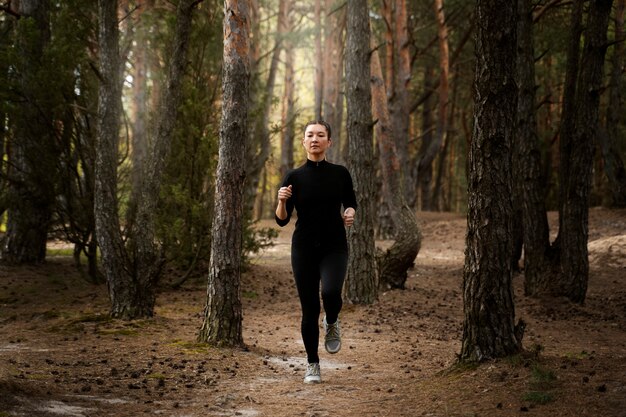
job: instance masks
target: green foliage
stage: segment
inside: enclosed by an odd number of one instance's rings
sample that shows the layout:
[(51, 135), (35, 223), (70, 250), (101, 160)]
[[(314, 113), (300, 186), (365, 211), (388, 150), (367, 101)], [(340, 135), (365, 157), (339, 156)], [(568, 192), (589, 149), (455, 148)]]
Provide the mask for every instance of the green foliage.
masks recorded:
[(220, 83), (218, 75), (221, 63), (221, 27), (215, 24), (217, 12), (196, 13), (192, 30), (189, 54), (189, 62), (183, 87), (184, 98), (178, 113), (177, 126), (172, 137), (171, 153), (164, 175), (161, 191), (161, 202), (157, 216), (157, 234), (163, 245), (167, 259), (176, 267), (187, 269), (196, 267), (207, 261), (210, 253), (211, 220), (213, 216), (214, 174), (216, 169), (219, 132), (218, 94)]
[(552, 402), (554, 398), (551, 392), (557, 379), (556, 374), (552, 370), (542, 367), (538, 363), (534, 363), (531, 369), (530, 381), (529, 384), (530, 390), (523, 395), (523, 400), (528, 401), (534, 404), (543, 405)]
[(278, 235), (278, 230), (271, 228), (259, 228), (255, 227), (255, 222), (248, 221), (244, 226), (244, 240), (243, 238), (244, 251), (243, 255), (244, 267), (250, 262), (250, 256), (258, 253), (264, 249), (273, 245), (273, 241)]

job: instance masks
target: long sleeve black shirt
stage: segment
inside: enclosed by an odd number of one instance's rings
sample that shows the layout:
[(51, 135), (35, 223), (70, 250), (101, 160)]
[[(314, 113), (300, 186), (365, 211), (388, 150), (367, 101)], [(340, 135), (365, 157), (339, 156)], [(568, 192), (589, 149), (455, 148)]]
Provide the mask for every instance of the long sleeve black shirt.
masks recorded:
[(283, 181), (281, 187), (292, 185), (292, 196), (286, 201), (287, 218), (282, 220), (276, 217), (277, 225), (284, 226), (289, 223), (294, 207), (297, 212), (298, 218), (292, 240), (292, 245), (298, 248), (308, 248), (347, 249), (347, 243), (341, 208), (342, 204), (344, 210), (351, 206), (356, 210), (357, 206), (352, 179), (348, 170), (343, 166), (330, 163), (325, 160), (316, 162), (307, 159), (306, 163), (300, 167), (289, 172)]

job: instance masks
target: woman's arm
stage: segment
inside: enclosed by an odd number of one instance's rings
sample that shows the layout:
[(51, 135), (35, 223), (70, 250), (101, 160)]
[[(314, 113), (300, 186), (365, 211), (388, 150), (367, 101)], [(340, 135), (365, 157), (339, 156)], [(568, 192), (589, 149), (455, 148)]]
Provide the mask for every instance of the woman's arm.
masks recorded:
[(289, 210), (287, 206), (287, 202), (292, 195), (292, 185), (281, 187), (278, 192), (278, 202), (275, 213), (276, 219), (277, 224), (281, 226), (286, 225), (289, 221), (290, 217)]

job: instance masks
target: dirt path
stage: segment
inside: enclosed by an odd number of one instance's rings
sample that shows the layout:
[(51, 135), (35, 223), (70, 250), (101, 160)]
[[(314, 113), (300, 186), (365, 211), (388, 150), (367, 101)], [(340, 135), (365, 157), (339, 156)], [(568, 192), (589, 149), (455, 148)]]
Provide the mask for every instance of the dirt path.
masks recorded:
[(590, 224), (591, 279), (586, 306), (577, 306), (562, 300), (526, 299), (521, 292), (522, 276), (515, 278), (517, 315), (528, 323), (524, 343), (529, 353), (463, 370), (453, 366), (460, 348), (462, 313), (462, 276), (465, 221), (461, 216), (438, 213), (418, 214), (425, 241), (404, 291), (382, 292), (379, 303), (367, 307), (346, 305), (342, 314), (343, 350), (335, 356), (321, 351), (323, 385), (303, 385), (304, 353), (299, 334), (299, 310), (289, 264), (290, 230), (284, 230), (275, 246), (254, 260), (254, 266), (242, 278), (245, 350), (217, 349), (194, 343), (205, 298), (204, 282), (189, 283), (182, 291), (164, 291), (159, 295), (156, 319), (122, 323), (107, 319), (108, 303), (105, 286), (94, 287), (80, 280), (67, 258), (54, 258), (42, 268), (0, 268), (0, 415), (47, 416), (137, 416), (154, 414), (168, 416), (526, 416), (626, 416), (626, 211), (591, 210)]

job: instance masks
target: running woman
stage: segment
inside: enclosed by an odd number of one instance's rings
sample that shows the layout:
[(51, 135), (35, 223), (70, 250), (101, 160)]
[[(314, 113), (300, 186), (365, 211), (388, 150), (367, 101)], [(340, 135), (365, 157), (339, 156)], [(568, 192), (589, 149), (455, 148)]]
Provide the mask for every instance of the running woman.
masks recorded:
[(318, 354), (320, 305), (320, 291), (325, 314), (323, 321), (325, 333), (325, 349), (332, 354), (339, 352), (341, 345), (339, 316), (342, 306), (342, 289), (347, 269), (348, 257), (348, 248), (345, 229), (353, 224), (357, 206), (352, 179), (348, 170), (343, 166), (330, 163), (326, 159), (326, 151), (332, 145), (330, 125), (321, 119), (307, 123), (302, 144), (307, 152), (307, 160), (305, 164), (287, 174), (278, 192), (278, 203), (275, 214), (277, 224), (282, 227), (289, 223), (294, 207), (298, 217), (292, 238), (291, 257), (293, 273), (302, 309), (301, 333), (307, 356), (307, 366), (304, 379), (304, 383), (321, 383), (321, 377)]

